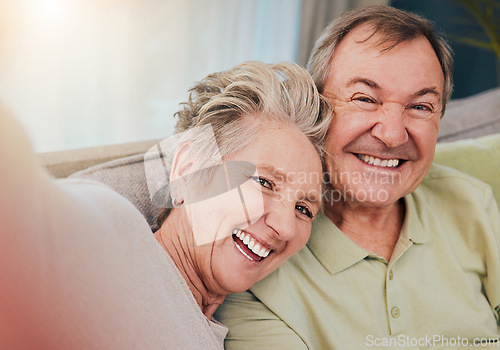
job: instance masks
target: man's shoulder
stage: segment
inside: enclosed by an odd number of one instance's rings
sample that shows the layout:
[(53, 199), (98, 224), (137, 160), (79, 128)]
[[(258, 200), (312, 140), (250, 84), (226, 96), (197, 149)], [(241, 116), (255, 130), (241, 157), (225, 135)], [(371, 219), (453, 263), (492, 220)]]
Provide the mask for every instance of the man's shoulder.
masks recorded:
[(459, 170), (443, 165), (433, 163), (430, 168), (423, 181), (422, 184), (424, 184), (432, 182), (445, 180), (450, 181), (463, 181), (470, 182), (472, 186), (484, 187), (488, 187), (488, 184), (478, 179)]
[[(455, 251), (469, 251), (471, 247), (475, 247), (478, 242), (491, 239), (496, 235), (495, 228), (498, 217), (498, 211), (491, 187), (487, 184), (471, 176), (454, 169), (439, 165), (433, 165), (421, 185), (409, 196), (407, 201), (414, 209), (424, 230), (431, 232), (434, 237), (441, 231), (448, 241), (453, 243)], [(456, 245), (461, 242), (465, 245), (459, 249)], [(460, 255), (464, 257), (465, 253)]]
[(492, 191), (490, 185), (474, 177), (455, 169), (434, 163), (431, 167), (420, 185), (414, 193), (418, 195), (424, 195), (427, 197), (441, 197), (461, 199), (468, 199), (476, 201), (487, 196), (491, 195)]

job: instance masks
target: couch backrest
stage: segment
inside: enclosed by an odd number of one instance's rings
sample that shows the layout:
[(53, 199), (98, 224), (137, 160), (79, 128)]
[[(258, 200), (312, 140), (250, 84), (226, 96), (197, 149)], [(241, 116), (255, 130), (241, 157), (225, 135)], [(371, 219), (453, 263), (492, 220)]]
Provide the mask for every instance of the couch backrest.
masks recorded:
[[(497, 202), (500, 203), (500, 133), (473, 139), (463, 140), (438, 144), (436, 151), (435, 162), (454, 168), (469, 174), (491, 185)], [(140, 154), (115, 160), (102, 164), (97, 165), (74, 174), (70, 177), (86, 178), (104, 183), (131, 201), (143, 213), (153, 230), (157, 229), (156, 219), (162, 209), (153, 205), (150, 199), (146, 181), (144, 166), (144, 155)]]
[[(500, 87), (466, 98), (451, 101), (448, 105), (446, 113), (441, 122), (438, 142), (445, 142), (477, 137), (500, 132)], [(39, 155), (40, 162), (47, 168), (52, 175), (59, 178), (66, 177), (76, 172), (97, 164), (145, 152), (159, 140), (151, 140), (142, 142), (96, 147), (66, 151), (45, 153)]]

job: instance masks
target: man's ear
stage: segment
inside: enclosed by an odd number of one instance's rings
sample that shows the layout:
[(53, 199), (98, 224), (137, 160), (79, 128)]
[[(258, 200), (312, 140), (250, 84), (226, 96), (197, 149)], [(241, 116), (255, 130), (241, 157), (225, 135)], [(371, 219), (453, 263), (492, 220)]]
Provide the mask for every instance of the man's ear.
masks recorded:
[(192, 172), (194, 168), (194, 159), (190, 154), (193, 148), (193, 144), (190, 142), (186, 142), (181, 145), (174, 156), (170, 175), (170, 184), (175, 180), (179, 180), (184, 176)]

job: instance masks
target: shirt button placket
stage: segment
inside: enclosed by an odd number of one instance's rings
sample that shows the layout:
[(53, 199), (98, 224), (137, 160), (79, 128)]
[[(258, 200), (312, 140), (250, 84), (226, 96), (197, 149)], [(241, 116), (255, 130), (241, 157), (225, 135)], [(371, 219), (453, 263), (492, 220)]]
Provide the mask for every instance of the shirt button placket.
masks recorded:
[(402, 333), (404, 329), (404, 321), (401, 317), (401, 311), (399, 303), (402, 301), (398, 283), (395, 280), (395, 274), (392, 266), (389, 266), (386, 276), (386, 299), (388, 311), (390, 334), (393, 336), (395, 336)]
[[(391, 308), (391, 316), (396, 319), (397, 318), (400, 316), (400, 311), (398, 307), (395, 306)], [(394, 274), (392, 269), (390, 269), (388, 275), (388, 279), (392, 281), (394, 277)]]
[(400, 311), (398, 307), (394, 306), (393, 308), (392, 306), (391, 312), (391, 316), (396, 319), (397, 318), (400, 316)]

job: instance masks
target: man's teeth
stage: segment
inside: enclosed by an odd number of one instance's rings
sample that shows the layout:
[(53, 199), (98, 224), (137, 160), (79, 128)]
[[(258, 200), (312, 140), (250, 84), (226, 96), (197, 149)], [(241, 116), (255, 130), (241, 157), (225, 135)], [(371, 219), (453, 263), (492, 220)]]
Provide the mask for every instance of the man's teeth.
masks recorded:
[(239, 229), (235, 228), (232, 232), (236, 237), (242, 241), (253, 253), (263, 258), (267, 257), (271, 251), (271, 250), (268, 249), (262, 246), (256, 241), (247, 233)]
[(399, 159), (396, 159), (382, 160), (378, 158), (374, 158), (373, 156), (358, 154), (357, 153), (357, 157), (364, 162), (369, 164), (371, 165), (383, 167), (397, 167), (399, 164)]

